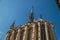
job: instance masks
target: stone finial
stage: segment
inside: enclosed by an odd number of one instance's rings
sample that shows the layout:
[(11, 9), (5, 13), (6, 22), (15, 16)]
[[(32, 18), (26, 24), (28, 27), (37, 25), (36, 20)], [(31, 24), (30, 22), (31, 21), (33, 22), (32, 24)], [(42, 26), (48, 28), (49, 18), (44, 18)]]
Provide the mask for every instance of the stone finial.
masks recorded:
[(10, 29), (14, 29), (15, 20), (10, 27)]

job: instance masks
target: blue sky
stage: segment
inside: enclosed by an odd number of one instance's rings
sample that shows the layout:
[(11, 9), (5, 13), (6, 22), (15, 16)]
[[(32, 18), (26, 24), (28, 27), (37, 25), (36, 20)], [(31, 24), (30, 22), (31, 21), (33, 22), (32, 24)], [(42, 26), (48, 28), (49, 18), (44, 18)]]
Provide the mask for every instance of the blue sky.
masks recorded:
[(35, 19), (38, 19), (41, 13), (43, 17), (43, 20), (45, 17), (48, 21), (52, 21), (54, 25), (55, 32), (56, 34), (57, 40), (60, 40), (60, 12), (55, 1), (56, 0), (0, 0), (0, 40), (4, 40), (4, 38), (6, 34), (10, 27), (10, 26), (15, 19), (16, 21), (15, 26), (21, 25), (25, 24), (28, 20), (28, 16), (29, 16), (31, 8), (32, 8), (32, 4), (34, 7), (34, 15)]

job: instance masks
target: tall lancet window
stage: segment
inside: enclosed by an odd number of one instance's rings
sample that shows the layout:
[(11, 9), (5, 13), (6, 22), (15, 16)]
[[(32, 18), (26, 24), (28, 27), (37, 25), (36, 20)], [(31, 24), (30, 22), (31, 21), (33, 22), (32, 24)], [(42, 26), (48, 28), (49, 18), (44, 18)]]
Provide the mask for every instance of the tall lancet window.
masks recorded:
[(36, 40), (38, 40), (38, 25), (36, 25)]
[(48, 30), (49, 40), (52, 40), (51, 37), (52, 34), (51, 33), (50, 26), (48, 24)]
[(20, 38), (21, 36), (20, 40), (23, 40), (24, 34), (24, 30), (21, 31), (21, 35)]
[(32, 28), (31, 26), (28, 30), (28, 40), (32, 40)]
[(41, 40), (46, 40), (46, 35), (45, 30), (45, 26), (42, 22), (41, 27)]

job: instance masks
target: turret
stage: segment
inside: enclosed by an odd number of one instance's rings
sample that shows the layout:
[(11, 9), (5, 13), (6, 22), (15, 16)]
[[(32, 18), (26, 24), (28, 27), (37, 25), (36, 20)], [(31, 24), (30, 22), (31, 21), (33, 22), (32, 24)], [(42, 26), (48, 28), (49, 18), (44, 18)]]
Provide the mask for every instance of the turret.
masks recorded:
[(33, 11), (33, 7), (32, 7), (29, 17), (28, 22), (30, 23), (34, 21), (34, 16)]

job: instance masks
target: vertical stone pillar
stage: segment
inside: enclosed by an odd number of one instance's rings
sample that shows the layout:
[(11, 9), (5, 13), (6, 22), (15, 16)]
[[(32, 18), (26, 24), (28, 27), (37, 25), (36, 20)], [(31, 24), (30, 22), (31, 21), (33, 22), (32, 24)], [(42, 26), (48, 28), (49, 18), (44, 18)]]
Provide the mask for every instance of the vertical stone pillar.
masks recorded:
[(26, 25), (24, 33), (23, 40), (27, 40), (28, 30), (27, 31), (27, 27)]
[(18, 34), (17, 32), (16, 40), (20, 40), (20, 37), (21, 33), (20, 35), (21, 30), (19, 28), (18, 30)]
[(10, 40), (10, 33), (7, 33), (7, 34), (4, 40)]
[(52, 40), (56, 40), (56, 37), (54, 29), (52, 23), (51, 25), (50, 23), (51, 29)]
[(34, 22), (32, 25), (33, 29), (32, 38), (32, 40), (36, 40), (36, 27), (34, 26), (36, 26)]
[(15, 31), (13, 30), (11, 35), (10, 40), (14, 40), (14, 35)]
[(49, 40), (48, 32), (47, 23), (46, 21), (45, 23), (45, 30), (46, 36), (46, 40)]
[(38, 24), (38, 40), (41, 40), (41, 26), (39, 21)]
[(59, 4), (60, 4), (60, 0), (59, 0)]
[(28, 27), (27, 25), (25, 29), (26, 31), (25, 36), (25, 40), (27, 40), (28, 36)]

